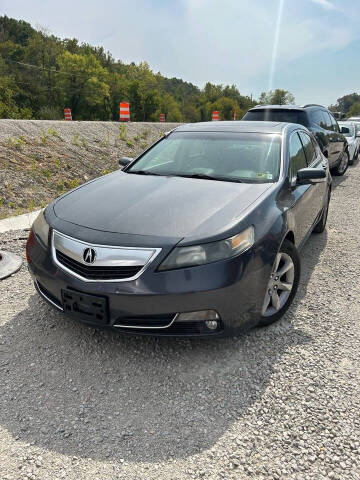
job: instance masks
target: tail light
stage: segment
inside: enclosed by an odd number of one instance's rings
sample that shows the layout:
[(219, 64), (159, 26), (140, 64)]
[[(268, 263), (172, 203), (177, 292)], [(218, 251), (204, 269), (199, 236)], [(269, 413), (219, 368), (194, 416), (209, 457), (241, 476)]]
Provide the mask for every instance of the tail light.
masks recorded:
[(29, 253), (29, 249), (33, 247), (35, 243), (35, 239), (33, 230), (31, 229), (27, 240), (26, 247), (26, 254), (27, 262), (30, 263), (31, 263), (31, 258)]

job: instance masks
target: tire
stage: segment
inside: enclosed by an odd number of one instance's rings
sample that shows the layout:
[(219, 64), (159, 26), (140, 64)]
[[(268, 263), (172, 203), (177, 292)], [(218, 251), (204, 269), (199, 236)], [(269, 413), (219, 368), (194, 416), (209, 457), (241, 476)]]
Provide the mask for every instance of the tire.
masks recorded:
[[(269, 283), (263, 304), (263, 311), (260, 319), (257, 325), (259, 327), (264, 327), (272, 324), (278, 320), (284, 314), (291, 304), (296, 294), (299, 282), (301, 267), (299, 255), (297, 250), (293, 243), (285, 239), (279, 250), (274, 263), (272, 275), (269, 280)], [(281, 298), (285, 299), (283, 304), (277, 311), (273, 305), (273, 301), (269, 294), (271, 290), (275, 296), (278, 295), (281, 305)], [(287, 291), (280, 288), (273, 291), (278, 278), (278, 285), (290, 285), (288, 279), (289, 273), (292, 280), (291, 290)], [(288, 259), (291, 259), (293, 266), (293, 273), (290, 269), (278, 277), (276, 276), (277, 272), (281, 273), (281, 269), (285, 267)], [(267, 300), (270, 296), (270, 303), (266, 309), (264, 310)], [(281, 259), (279, 264), (278, 259), (279, 254)], [(277, 294), (280, 290), (281, 294)], [(282, 297), (283, 294), (287, 294), (286, 295)]]
[(357, 159), (356, 150), (354, 150), (354, 154), (352, 158), (350, 159), (349, 160), (349, 165), (352, 166), (354, 164), (356, 157)]
[[(336, 176), (340, 176), (344, 175), (349, 165), (350, 159), (350, 157), (348, 151), (345, 151), (342, 157), (337, 166), (332, 169), (332, 174)], [(344, 157), (345, 154), (346, 156), (347, 161), (343, 161)]]
[(327, 221), (329, 204), (330, 202), (330, 194), (329, 189), (327, 195), (326, 199), (326, 203), (323, 210), (322, 214), (318, 222), (314, 228), (313, 231), (315, 233), (322, 233), (325, 229)]

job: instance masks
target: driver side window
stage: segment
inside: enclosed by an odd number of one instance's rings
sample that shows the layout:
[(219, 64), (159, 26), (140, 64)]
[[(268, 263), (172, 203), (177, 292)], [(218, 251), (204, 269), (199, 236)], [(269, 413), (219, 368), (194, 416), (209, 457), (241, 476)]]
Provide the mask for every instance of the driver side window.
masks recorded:
[(299, 136), (297, 132), (296, 132), (291, 135), (289, 146), (289, 179), (292, 184), (296, 182), (297, 174), (298, 170), (302, 169), (307, 167), (307, 163), (305, 153), (301, 142)]

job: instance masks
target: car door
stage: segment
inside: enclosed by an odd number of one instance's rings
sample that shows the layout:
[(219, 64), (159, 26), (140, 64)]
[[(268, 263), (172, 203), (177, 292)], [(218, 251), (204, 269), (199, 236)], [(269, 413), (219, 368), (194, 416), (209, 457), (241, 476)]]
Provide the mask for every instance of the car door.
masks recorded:
[(336, 165), (336, 164), (342, 155), (345, 149), (347, 142), (345, 137), (341, 133), (338, 125), (334, 117), (328, 112), (326, 112), (330, 119), (331, 125), (331, 130), (330, 141), (333, 147), (332, 150), (332, 159), (331, 166)]
[(313, 223), (314, 215), (314, 203), (316, 195), (312, 185), (299, 185), (297, 182), (297, 171), (308, 166), (305, 151), (300, 136), (300, 131), (296, 131), (291, 134), (289, 141), (289, 167), (288, 174), (290, 189), (290, 194), (291, 202), (289, 210), (294, 225), (295, 235), (298, 244), (304, 240)]
[(326, 147), (323, 152), (328, 159), (330, 166), (334, 166), (338, 159), (336, 142), (334, 140), (334, 134), (331, 119), (329, 115), (326, 110), (321, 110), (321, 114), (322, 118), (321, 126), (323, 130), (324, 136), (324, 142), (326, 142)]
[[(322, 155), (320, 149), (313, 141), (308, 133), (304, 131), (300, 131), (299, 133), (304, 150), (308, 166), (308, 168), (324, 168), (326, 171), (327, 163)], [(310, 223), (310, 227), (314, 223), (322, 209), (327, 189), (327, 182), (319, 182), (311, 185), (308, 191), (308, 195), (310, 202), (309, 211), (311, 208), (311, 215), (312, 220)]]

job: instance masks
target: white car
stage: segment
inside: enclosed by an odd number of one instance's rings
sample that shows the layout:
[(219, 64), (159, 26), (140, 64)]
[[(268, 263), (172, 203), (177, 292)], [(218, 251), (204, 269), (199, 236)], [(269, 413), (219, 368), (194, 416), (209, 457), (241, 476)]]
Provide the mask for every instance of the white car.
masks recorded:
[(340, 129), (341, 133), (346, 137), (348, 145), (349, 157), (349, 163), (352, 165), (357, 158), (359, 153), (360, 143), (360, 132), (359, 127), (353, 122), (347, 121), (345, 122), (338, 122)]

